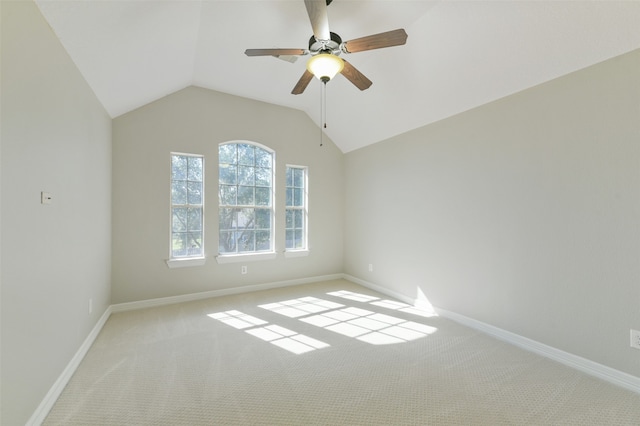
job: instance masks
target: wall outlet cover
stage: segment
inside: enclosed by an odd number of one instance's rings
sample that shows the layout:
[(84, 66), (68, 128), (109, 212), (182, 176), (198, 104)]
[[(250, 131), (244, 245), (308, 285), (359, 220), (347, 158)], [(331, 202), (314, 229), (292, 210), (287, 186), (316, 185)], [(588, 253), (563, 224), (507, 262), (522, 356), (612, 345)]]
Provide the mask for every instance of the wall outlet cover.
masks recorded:
[(630, 345), (631, 347), (636, 349), (640, 349), (640, 331), (632, 329), (630, 331)]

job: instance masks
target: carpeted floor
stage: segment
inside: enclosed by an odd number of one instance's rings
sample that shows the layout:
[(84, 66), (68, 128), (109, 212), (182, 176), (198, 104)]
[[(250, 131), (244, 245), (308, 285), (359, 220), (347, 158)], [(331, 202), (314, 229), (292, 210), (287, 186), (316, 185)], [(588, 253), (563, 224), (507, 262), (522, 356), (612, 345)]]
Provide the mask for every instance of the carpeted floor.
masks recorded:
[(48, 425), (561, 425), (640, 425), (640, 396), (437, 316), (432, 316), (347, 281), (338, 280), (113, 314), (43, 424)]

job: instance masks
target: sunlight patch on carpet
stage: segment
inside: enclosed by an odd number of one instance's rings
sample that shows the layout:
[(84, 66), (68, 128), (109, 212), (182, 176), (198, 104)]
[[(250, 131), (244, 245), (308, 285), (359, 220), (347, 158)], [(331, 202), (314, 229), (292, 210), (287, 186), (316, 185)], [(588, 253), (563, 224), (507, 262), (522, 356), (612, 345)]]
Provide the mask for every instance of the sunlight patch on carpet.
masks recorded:
[(242, 330), (251, 335), (295, 354), (301, 354), (330, 346), (329, 344), (274, 324), (266, 325), (262, 327), (256, 326), (268, 324), (268, 322), (236, 310), (231, 310), (216, 313), (206, 315), (232, 327)]
[(296, 318), (314, 313), (317, 313), (345, 306), (338, 303), (324, 300), (313, 297), (303, 297), (301, 298), (293, 299), (280, 302), (261, 305), (258, 307), (265, 309), (284, 315), (291, 318)]
[[(306, 323), (349, 337), (371, 344), (380, 345), (401, 343), (419, 339), (435, 332), (437, 328), (373, 311), (356, 307), (347, 307), (341, 304), (313, 297), (305, 297), (281, 302), (257, 305), (261, 308), (292, 318), (296, 318)], [(428, 316), (425, 312), (404, 303), (387, 300), (381, 300), (375, 297), (343, 290), (326, 294), (377, 306), (388, 309), (392, 309), (421, 316)]]
[(397, 301), (391, 300), (383, 300), (377, 297), (345, 290), (341, 290), (327, 293), (329, 295), (365, 303), (369, 303), (373, 305), (399, 311), (421, 316), (424, 317), (438, 316), (432, 308), (428, 310)]

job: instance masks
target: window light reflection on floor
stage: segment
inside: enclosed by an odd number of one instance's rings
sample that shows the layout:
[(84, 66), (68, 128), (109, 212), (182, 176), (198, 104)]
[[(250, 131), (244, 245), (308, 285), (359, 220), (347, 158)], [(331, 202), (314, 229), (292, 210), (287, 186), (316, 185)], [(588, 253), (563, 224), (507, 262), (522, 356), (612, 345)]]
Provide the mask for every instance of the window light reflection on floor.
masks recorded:
[(340, 297), (351, 300), (362, 302), (370, 302), (375, 300), (379, 300), (379, 298), (374, 296), (367, 295), (344, 290), (332, 292), (326, 293), (333, 296)]
[(295, 318), (342, 307), (345, 305), (312, 297), (303, 297), (301, 298), (288, 300), (280, 302), (261, 305), (258, 307), (265, 309), (284, 315), (291, 318)]
[(259, 325), (267, 324), (267, 322), (252, 316), (248, 315), (236, 310), (230, 310), (230, 311), (215, 313), (207, 315), (212, 318), (220, 321), (235, 328), (240, 329), (244, 329), (249, 327), (253, 327)]
[(327, 329), (346, 336), (352, 337), (365, 342), (377, 345), (400, 343), (419, 339), (435, 332), (437, 328), (411, 321), (359, 308), (351, 307), (300, 319), (301, 321)]
[(236, 310), (231, 310), (217, 313), (208, 314), (209, 317), (217, 320), (237, 329), (243, 330), (247, 333), (295, 354), (300, 354), (331, 346), (326, 343), (274, 324), (257, 327), (261, 325), (268, 324), (268, 322)]
[(380, 298), (368, 295), (343, 290), (339, 291), (326, 293), (329, 295), (335, 296), (351, 300), (362, 302), (367, 302), (373, 305), (408, 313), (409, 313), (425, 317), (437, 316), (435, 312), (422, 309), (401, 302), (390, 300), (381, 300)]
[(270, 325), (255, 329), (247, 330), (247, 333), (294, 353), (299, 354), (327, 347), (330, 345), (320, 341), (276, 325)]
[[(419, 339), (435, 332), (437, 328), (423, 324), (355, 307), (350, 307), (316, 298), (301, 298), (275, 303), (259, 305), (259, 307), (287, 316), (298, 319), (303, 322), (375, 345), (400, 343)], [(374, 304), (379, 298), (344, 291), (328, 294)], [(380, 307), (403, 310), (411, 305), (397, 305), (385, 304)], [(299, 310), (300, 306), (307, 306), (306, 312)], [(422, 310), (418, 315), (424, 316)], [(336, 307), (330, 310), (329, 306)], [(410, 310), (405, 312), (414, 313)], [(313, 305), (310, 309), (308, 305)]]

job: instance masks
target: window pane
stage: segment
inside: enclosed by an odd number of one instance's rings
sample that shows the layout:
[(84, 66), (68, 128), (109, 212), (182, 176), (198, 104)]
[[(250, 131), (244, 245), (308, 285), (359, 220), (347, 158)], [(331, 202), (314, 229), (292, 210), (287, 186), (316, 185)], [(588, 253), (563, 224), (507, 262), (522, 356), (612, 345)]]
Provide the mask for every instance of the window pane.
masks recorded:
[(286, 206), (293, 206), (293, 188), (287, 188), (286, 191)]
[(255, 171), (255, 185), (257, 186), (266, 187), (270, 187), (271, 185), (271, 169), (260, 168), (256, 168)]
[(243, 166), (238, 166), (238, 184), (240, 185), (251, 186), (255, 185), (255, 170), (253, 167)]
[(174, 155), (172, 158), (172, 180), (185, 180), (187, 177), (187, 167), (188, 161), (186, 156), (178, 156)]
[(255, 213), (254, 209), (250, 208), (241, 209), (238, 213), (238, 228), (243, 229), (253, 229), (255, 226)]
[(172, 256), (176, 257), (187, 256), (187, 250), (186, 233), (174, 233), (172, 236)]
[(272, 169), (272, 154), (266, 150), (259, 148), (255, 148), (255, 166), (265, 168)]
[(221, 208), (219, 212), (219, 227), (220, 231), (227, 230), (231, 230), (236, 228), (237, 219), (236, 214), (236, 209), (230, 208)]
[(285, 229), (291, 229), (293, 228), (294, 220), (294, 210), (288, 209), (286, 211)]
[(202, 181), (203, 173), (203, 163), (202, 158), (198, 157), (187, 157), (188, 161), (188, 170), (187, 179), (193, 181)]
[(187, 252), (189, 256), (202, 256), (202, 235), (199, 231), (198, 233), (187, 233)]
[(303, 231), (301, 230), (296, 230), (294, 231), (295, 233), (294, 248), (302, 248), (303, 246)]
[(173, 208), (172, 223), (172, 232), (181, 232), (187, 230), (187, 208)]
[(238, 144), (238, 164), (243, 165), (254, 166), (255, 163), (254, 158), (254, 148), (252, 145), (242, 144)]
[(286, 233), (286, 247), (287, 249), (291, 249), (294, 248), (294, 242), (295, 234), (293, 230), (287, 230)]
[(270, 237), (270, 231), (256, 231), (255, 236), (256, 234), (256, 250), (261, 251), (271, 250)]
[(293, 185), (293, 175), (294, 169), (290, 167), (287, 167), (286, 172), (286, 186), (288, 187), (292, 187)]
[(219, 163), (230, 164), (237, 164), (237, 144), (226, 144), (224, 145), (220, 145), (219, 150)]
[(256, 225), (255, 227), (258, 229), (270, 229), (271, 225), (271, 211), (267, 209), (256, 209), (255, 215)]
[(236, 235), (234, 231), (220, 231), (219, 236), (219, 253), (232, 253), (236, 251), (236, 246), (235, 235)]
[(229, 184), (233, 185), (237, 184), (237, 166), (229, 165), (220, 165), (219, 170), (219, 182), (222, 184)]
[(254, 205), (254, 187), (250, 186), (249, 187), (241, 186), (238, 189), (238, 205)]
[(271, 204), (271, 189), (269, 188), (255, 188), (255, 204), (259, 206), (270, 206)]
[(304, 187), (304, 170), (299, 168), (295, 168), (297, 169), (294, 169), (294, 179), (293, 186), (301, 188)]
[(295, 220), (294, 221), (294, 227), (298, 229), (303, 227), (303, 213), (305, 213), (301, 210), (295, 210), (293, 211)]
[(249, 230), (238, 233), (238, 252), (250, 252), (255, 251), (255, 231)]
[(202, 182), (188, 182), (187, 186), (188, 192), (187, 204), (202, 204)]
[(187, 200), (187, 188), (186, 181), (173, 181), (172, 184), (172, 191), (171, 200), (172, 204), (176, 204), (180, 205), (182, 204), (186, 204)]
[(295, 206), (299, 207), (303, 206), (303, 189), (299, 188), (295, 188), (294, 190), (293, 188), (293, 206)]
[(202, 210), (198, 208), (188, 208), (187, 225), (188, 223), (187, 230), (190, 231), (202, 231)]
[(219, 203), (222, 205), (237, 205), (237, 187), (228, 185), (220, 185), (219, 190)]

